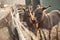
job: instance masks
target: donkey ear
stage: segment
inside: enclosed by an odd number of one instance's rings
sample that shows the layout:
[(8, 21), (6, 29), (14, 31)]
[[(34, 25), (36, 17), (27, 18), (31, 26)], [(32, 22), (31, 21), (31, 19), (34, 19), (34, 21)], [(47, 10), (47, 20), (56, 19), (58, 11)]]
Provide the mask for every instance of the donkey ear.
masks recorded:
[(48, 9), (52, 6), (50, 5), (48, 6), (42, 7), (42, 9), (43, 11)]

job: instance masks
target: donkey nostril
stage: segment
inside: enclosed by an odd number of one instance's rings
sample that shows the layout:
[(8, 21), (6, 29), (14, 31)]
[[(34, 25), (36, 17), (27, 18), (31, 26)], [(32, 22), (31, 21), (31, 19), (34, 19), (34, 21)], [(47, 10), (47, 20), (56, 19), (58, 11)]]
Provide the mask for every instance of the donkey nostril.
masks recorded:
[(32, 20), (32, 23), (35, 24), (37, 22), (34, 20)]

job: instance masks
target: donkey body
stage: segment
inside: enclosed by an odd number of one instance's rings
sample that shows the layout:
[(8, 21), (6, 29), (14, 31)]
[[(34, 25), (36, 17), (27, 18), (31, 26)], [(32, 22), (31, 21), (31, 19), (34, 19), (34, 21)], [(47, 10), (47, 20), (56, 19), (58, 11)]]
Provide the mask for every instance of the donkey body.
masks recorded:
[(60, 11), (56, 10), (54, 10), (52, 11), (46, 15), (50, 16), (51, 21), (53, 26), (58, 24), (60, 21)]
[[(45, 9), (49, 8), (47, 6), (46, 8), (45, 7), (41, 8), (36, 9), (35, 13), (35, 17), (38, 24), (38, 29), (45, 29), (49, 30), (49, 40), (52, 38), (50, 36), (52, 27), (56, 25), (60, 22), (60, 11), (58, 10), (54, 10), (49, 13), (46, 14)], [(45, 39), (46, 39), (46, 38), (45, 37)]]

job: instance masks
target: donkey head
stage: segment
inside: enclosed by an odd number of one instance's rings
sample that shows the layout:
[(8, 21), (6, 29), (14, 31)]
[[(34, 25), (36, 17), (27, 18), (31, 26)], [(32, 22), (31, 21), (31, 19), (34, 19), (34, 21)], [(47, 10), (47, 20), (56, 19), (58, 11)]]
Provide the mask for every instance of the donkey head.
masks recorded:
[(44, 12), (44, 9), (46, 12), (46, 8), (47, 9), (52, 6), (49, 6), (51, 5), (44, 7), (42, 7), (38, 5), (37, 9), (35, 11), (35, 16), (37, 21), (40, 22), (43, 16)]

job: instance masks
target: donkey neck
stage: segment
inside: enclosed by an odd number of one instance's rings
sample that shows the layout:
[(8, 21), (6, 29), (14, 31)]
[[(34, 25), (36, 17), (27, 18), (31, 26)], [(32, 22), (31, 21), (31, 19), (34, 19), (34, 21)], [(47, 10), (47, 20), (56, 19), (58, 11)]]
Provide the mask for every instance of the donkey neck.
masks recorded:
[(42, 28), (48, 29), (49, 27), (48, 28), (49, 24), (48, 17), (46, 13), (44, 12), (42, 16), (41, 22), (39, 23), (39, 27)]

